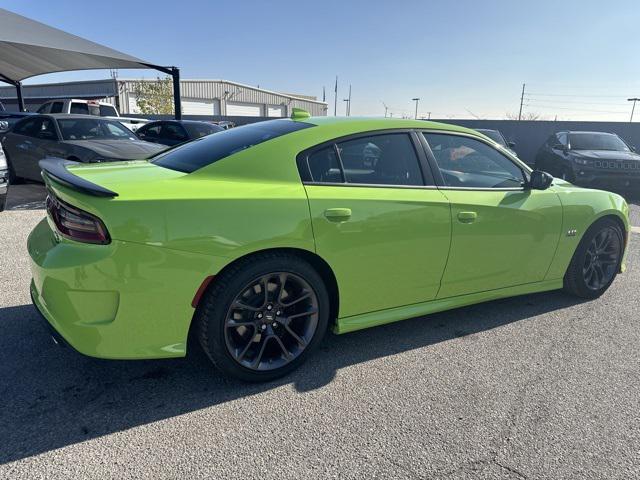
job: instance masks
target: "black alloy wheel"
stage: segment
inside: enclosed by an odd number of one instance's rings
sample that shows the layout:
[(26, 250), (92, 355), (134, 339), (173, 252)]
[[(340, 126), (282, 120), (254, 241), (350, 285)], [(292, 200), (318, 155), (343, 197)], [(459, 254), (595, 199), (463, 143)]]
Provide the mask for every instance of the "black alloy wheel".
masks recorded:
[(261, 371), (272, 370), (283, 367), (298, 357), (309, 344), (315, 333), (318, 326), (318, 298), (309, 283), (297, 275), (287, 272), (273, 272), (259, 277), (248, 283), (235, 298), (228, 310), (225, 322), (225, 343), (228, 351), (237, 363), (248, 369)]

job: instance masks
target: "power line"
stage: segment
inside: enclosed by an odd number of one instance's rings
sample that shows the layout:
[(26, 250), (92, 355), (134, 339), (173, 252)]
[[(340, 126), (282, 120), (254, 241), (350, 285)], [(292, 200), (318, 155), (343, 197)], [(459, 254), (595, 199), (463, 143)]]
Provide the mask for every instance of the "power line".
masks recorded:
[(591, 98), (623, 98), (627, 96), (627, 94), (615, 95), (604, 95), (582, 94), (555, 94), (543, 93), (527, 92), (526, 95), (531, 96), (566, 97)]
[[(612, 111), (604, 110), (586, 109), (580, 108), (564, 107), (560, 107), (556, 105), (533, 105), (537, 108), (545, 108), (555, 110), (557, 109), (562, 110), (580, 111), (589, 112), (612, 113), (622, 114), (622, 113), (626, 114), (626, 111)], [(525, 106), (529, 106), (529, 104), (525, 104)]]

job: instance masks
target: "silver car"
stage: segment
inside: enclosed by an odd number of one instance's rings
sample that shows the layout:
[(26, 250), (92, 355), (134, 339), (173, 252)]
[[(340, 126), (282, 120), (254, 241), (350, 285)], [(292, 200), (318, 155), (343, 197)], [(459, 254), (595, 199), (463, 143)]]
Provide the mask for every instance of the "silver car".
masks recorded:
[(15, 124), (11, 131), (5, 135), (2, 144), (9, 166), (10, 183), (22, 178), (42, 182), (38, 162), (47, 157), (57, 157), (82, 162), (99, 162), (121, 160), (145, 159), (167, 148), (167, 147), (139, 140), (132, 132), (117, 121), (92, 116), (60, 114), (30, 116)]

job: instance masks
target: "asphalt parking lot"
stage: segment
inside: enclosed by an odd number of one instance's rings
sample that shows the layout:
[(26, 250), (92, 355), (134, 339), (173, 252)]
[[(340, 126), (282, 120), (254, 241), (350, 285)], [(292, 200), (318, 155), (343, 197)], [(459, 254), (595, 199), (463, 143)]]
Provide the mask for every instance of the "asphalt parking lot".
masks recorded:
[[(8, 201), (9, 211), (0, 213), (0, 394), (0, 478), (412, 478), (640, 478), (640, 229), (632, 237), (627, 271), (600, 300), (585, 303), (555, 292), (496, 301), (341, 336), (330, 335), (319, 352), (298, 371), (283, 380), (258, 386), (222, 379), (197, 348), (186, 359), (157, 361), (115, 362), (92, 359), (54, 345), (40, 323), (27, 293), (30, 279), (25, 243), (29, 230), (45, 215), (37, 203), (38, 187), (26, 185), (15, 189)], [(632, 223), (640, 227), (640, 201), (631, 199)]]

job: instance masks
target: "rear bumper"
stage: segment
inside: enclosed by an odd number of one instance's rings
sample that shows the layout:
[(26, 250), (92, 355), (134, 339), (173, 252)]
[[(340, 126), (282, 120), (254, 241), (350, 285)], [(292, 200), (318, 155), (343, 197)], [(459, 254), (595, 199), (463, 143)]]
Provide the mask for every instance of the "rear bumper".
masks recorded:
[(208, 257), (147, 245), (115, 241), (108, 245), (94, 245), (56, 239), (46, 218), (30, 234), (28, 242), (32, 273), (31, 294), (33, 303), (58, 336), (80, 353), (94, 357), (116, 359), (138, 359), (180, 357), (186, 354), (187, 335), (194, 311), (191, 302), (203, 279), (212, 274), (209, 270), (214, 262)]

